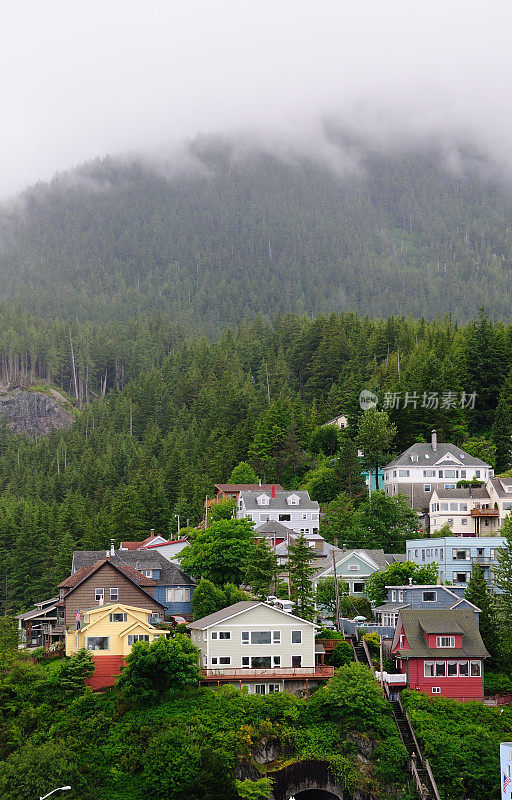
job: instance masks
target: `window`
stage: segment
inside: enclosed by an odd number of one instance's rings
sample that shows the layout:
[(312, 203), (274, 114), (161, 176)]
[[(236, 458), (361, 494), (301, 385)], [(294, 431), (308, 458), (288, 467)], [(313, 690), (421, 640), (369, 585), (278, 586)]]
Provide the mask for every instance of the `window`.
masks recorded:
[(265, 695), (266, 691), (266, 685), (264, 684), (255, 684), (255, 694), (260, 695)]
[(278, 630), (276, 630), (272, 632), (273, 643), (276, 644), (280, 644), (281, 638), (281, 632)]
[(454, 478), (456, 477), (455, 470), (453, 469), (449, 469), (444, 471), (444, 477), (447, 478)]
[(479, 661), (471, 661), (470, 664), (470, 673), (471, 677), (480, 677), (481, 673), (481, 662)]
[(395, 469), (393, 472), (393, 478), (396, 478), (397, 476), (397, 472)]
[(439, 687), (432, 687), (432, 693), (436, 694), (440, 694), (441, 692), (441, 688)]
[(242, 668), (249, 668), (250, 662), (250, 660), (248, 656), (244, 656), (246, 657), (242, 657)]
[(458, 503), (454, 502), (449, 504), (449, 510), (453, 512), (454, 511), (458, 511)]
[(241, 638), (242, 636), (242, 644), (249, 644), (250, 636), (249, 632), (247, 631), (242, 631)]
[(268, 690), (269, 694), (272, 693), (278, 692), (282, 689), (280, 689), (280, 684), (274, 683), (272, 683), (268, 685)]
[(278, 515), (278, 520), (282, 522), (291, 521), (291, 515), (288, 513), (282, 513)]
[(109, 617), (109, 621), (112, 623), (119, 622), (126, 622), (127, 620), (127, 614), (125, 613), (110, 613)]
[(441, 503), (440, 504), (440, 510), (443, 511), (448, 511), (448, 503), (444, 502), (443, 502)]
[(398, 472), (398, 476), (401, 477), (409, 477), (409, 470), (401, 469), (399, 469)]
[(453, 582), (456, 583), (467, 583), (469, 578), (469, 573), (465, 572), (453, 572)]
[(441, 478), (443, 477), (443, 470), (439, 470), (438, 477)]
[(301, 655), (292, 655), (292, 665), (291, 663), (292, 668), (300, 668), (301, 666), (301, 659), (302, 659)]
[(432, 661), (425, 661), (424, 664), (424, 677), (433, 677), (434, 675), (434, 662)]
[(148, 634), (136, 634), (134, 635), (129, 635), (128, 638), (128, 645), (130, 646), (139, 641), (145, 641), (149, 642), (149, 638), (150, 638)]
[(222, 665), (230, 665), (231, 663), (231, 657), (227, 656), (223, 656), (219, 657), (219, 664)]
[(104, 597), (104, 589), (102, 588), (96, 588), (95, 591), (95, 601), (98, 602), (103, 601)]
[(86, 637), (86, 650), (100, 651), (109, 650), (109, 637)]
[(365, 584), (363, 583), (354, 583), (353, 586), (353, 593), (355, 594), (359, 594), (363, 593)]
[(139, 570), (141, 573), (142, 574), (146, 577), (152, 578), (153, 576), (153, 570), (151, 569), (147, 569), (145, 570)]
[(464, 516), (461, 520), (461, 525), (467, 525), (467, 518), (464, 518)]
[(480, 470), (478, 469), (479, 470), (475, 470), (475, 476), (476, 478), (480, 478)]
[(418, 455), (416, 454), (412, 454), (410, 457), (412, 462), (418, 462)]
[(302, 519), (305, 520), (307, 520), (307, 513), (303, 513), (302, 515)]
[(288, 504), (293, 505), (298, 505), (299, 503), (299, 499), (297, 495), (290, 495), (288, 499)]
[(437, 599), (437, 592), (435, 591), (423, 591), (422, 594), (422, 598), (423, 602), (435, 602)]
[(462, 549), (454, 549), (453, 552), (453, 559), (456, 560), (469, 560), (470, 556), (470, 550), (468, 549), (460, 550)]
[(456, 488), (455, 484), (446, 484), (445, 482), (444, 487), (447, 490), (452, 490)]
[(436, 636), (436, 648), (455, 648), (455, 636)]
[(431, 484), (424, 484), (424, 491), (426, 492), (430, 492), (431, 490)]
[(271, 644), (271, 631), (251, 631), (251, 644)]
[(301, 644), (302, 642), (302, 631), (300, 630), (292, 630), (291, 636), (291, 640), (292, 644)]
[(274, 656), (273, 659), (273, 665), (275, 668), (281, 666), (281, 657), (279, 656)]
[(350, 566), (349, 564), (349, 571), (359, 571), (359, 565), (355, 564), (351, 564)]
[(270, 520), (270, 515), (268, 514), (259, 514), (260, 522), (266, 522)]
[(109, 592), (110, 594), (110, 600), (111, 602), (118, 601), (119, 599), (119, 589), (117, 588), (110, 588)]
[(447, 664), (447, 676), (450, 677), (456, 677), (458, 672), (457, 669), (457, 662), (455, 661), (448, 661)]
[(271, 669), (271, 656), (255, 656), (251, 658), (251, 667), (254, 669)]
[(469, 666), (468, 661), (459, 661), (458, 665), (459, 667), (459, 676), (463, 677), (467, 677), (469, 673), (468, 668)]
[(466, 470), (461, 470), (460, 473), (460, 477), (462, 478), (466, 478)]
[(466, 503), (462, 503), (461, 501), (460, 506), (460, 511), (463, 512), (467, 512), (468, 510), (468, 504)]
[(435, 473), (434, 470), (430, 469), (428, 469), (423, 471), (423, 477), (435, 477)]
[(396, 590), (392, 590), (391, 594), (391, 598), (392, 602), (396, 602)]
[(447, 522), (449, 525), (453, 525), (454, 520), (452, 519), (454, 518), (449, 518), (448, 517)]
[(439, 661), (435, 662), (435, 673), (436, 677), (444, 677), (446, 674), (446, 662), (442, 661)]
[(227, 631), (219, 631), (219, 640), (230, 640), (231, 638), (231, 632)]
[(398, 595), (398, 600), (399, 602), (403, 602), (403, 590), (399, 590)]
[(171, 588), (166, 590), (166, 602), (179, 602), (181, 603), (190, 601), (190, 588)]

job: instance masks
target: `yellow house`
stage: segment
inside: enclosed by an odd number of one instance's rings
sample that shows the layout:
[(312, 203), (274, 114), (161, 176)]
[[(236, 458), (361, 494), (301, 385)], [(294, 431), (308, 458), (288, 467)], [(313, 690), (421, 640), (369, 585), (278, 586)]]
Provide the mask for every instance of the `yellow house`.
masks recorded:
[(84, 648), (93, 652), (95, 664), (95, 673), (87, 683), (94, 688), (102, 688), (113, 684), (134, 643), (138, 641), (154, 642), (162, 636), (167, 637), (169, 631), (155, 628), (149, 621), (149, 617), (155, 613), (151, 610), (118, 603), (113, 603), (95, 607), (84, 612), (82, 625), (79, 630), (66, 633), (66, 655), (70, 656)]

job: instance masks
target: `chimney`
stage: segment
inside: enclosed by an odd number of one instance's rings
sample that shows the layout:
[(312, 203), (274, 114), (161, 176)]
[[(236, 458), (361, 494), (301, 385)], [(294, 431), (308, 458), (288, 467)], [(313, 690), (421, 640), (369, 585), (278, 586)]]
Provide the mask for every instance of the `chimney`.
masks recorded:
[(437, 450), (437, 432), (434, 428), (432, 431), (432, 441), (431, 439), (432, 445), (432, 449), (435, 453)]
[(111, 539), (110, 542), (110, 554), (111, 556), (115, 556), (115, 552), (114, 539)]
[(151, 529), (150, 532), (150, 538), (154, 538), (155, 537), (155, 533), (154, 529)]
[(413, 581), (412, 577), (409, 577), (409, 585), (412, 586), (413, 582)]
[(275, 500), (276, 494), (275, 484), (272, 484), (271, 487), (271, 498)]
[(110, 551), (107, 550), (105, 554), (106, 561), (107, 560), (109, 560), (110, 556)]

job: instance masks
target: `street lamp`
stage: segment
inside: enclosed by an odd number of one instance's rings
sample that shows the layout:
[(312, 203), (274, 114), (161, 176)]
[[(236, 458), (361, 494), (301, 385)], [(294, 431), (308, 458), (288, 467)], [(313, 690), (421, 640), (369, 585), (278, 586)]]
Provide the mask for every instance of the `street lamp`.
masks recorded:
[(40, 800), (45, 800), (49, 797), (56, 792), (61, 791), (66, 791), (71, 790), (72, 786), (65, 786), (61, 787), (58, 787), (53, 790), (47, 794), (41, 797), (40, 796)]

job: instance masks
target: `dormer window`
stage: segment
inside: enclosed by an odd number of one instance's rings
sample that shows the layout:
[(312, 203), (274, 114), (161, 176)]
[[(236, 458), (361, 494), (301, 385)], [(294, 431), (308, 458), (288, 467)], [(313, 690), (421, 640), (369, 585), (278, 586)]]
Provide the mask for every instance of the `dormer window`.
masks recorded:
[(455, 648), (455, 636), (436, 636), (436, 648)]
[(295, 494), (291, 494), (287, 499), (287, 503), (290, 505), (299, 505), (299, 496)]
[(411, 462), (418, 462), (418, 456), (417, 454), (413, 454), (410, 456)]
[(257, 504), (263, 506), (269, 505), (269, 496), (265, 494), (262, 494), (257, 497)]

